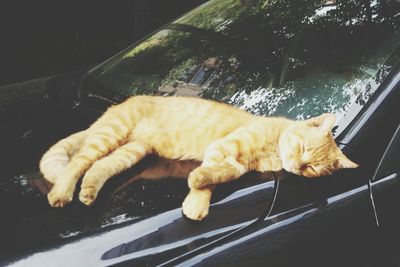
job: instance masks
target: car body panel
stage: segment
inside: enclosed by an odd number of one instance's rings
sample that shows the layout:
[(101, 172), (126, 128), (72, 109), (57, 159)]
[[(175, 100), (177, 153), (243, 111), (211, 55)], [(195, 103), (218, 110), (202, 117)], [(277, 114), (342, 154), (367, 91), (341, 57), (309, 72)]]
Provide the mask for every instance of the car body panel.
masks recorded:
[[(263, 210), (268, 207), (268, 203), (271, 198), (274, 182), (271, 181), (240, 190), (213, 204), (210, 209), (210, 216), (201, 223), (191, 221), (183, 217), (180, 208), (175, 209), (152, 217), (132, 222), (125, 226), (102, 231), (56, 246), (51, 249), (36, 253), (17, 262), (15, 266), (40, 264), (48, 266), (63, 264), (70, 266), (74, 266), (82, 264), (94, 266), (108, 265), (129, 259), (132, 264), (143, 265), (147, 264), (154, 265), (196, 248), (232, 231), (242, 227), (258, 217)], [(238, 209), (246, 212), (237, 213)]]
[[(373, 247), (370, 237), (365, 235), (366, 232), (372, 232), (375, 228), (375, 224), (372, 211), (369, 205), (369, 191), (367, 186), (363, 186), (327, 199), (323, 202), (317, 202), (272, 216), (266, 219), (249, 233), (245, 233), (233, 241), (217, 247), (183, 262), (175, 266), (263, 266), (267, 265), (276, 266), (289, 266), (296, 262), (313, 266), (335, 266), (356, 263), (358, 264), (369, 261), (359, 252)], [(176, 265), (174, 261), (170, 266)]]

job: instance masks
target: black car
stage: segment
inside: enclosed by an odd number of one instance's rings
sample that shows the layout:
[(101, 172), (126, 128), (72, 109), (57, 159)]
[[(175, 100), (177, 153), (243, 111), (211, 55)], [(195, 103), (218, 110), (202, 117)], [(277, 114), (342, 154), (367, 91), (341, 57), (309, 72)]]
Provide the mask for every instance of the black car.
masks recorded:
[[(291, 266), (400, 266), (399, 248), (400, 229), (400, 163), (400, 3), (396, 1), (326, 1), (211, 0), (157, 31), (103, 63), (83, 70), (1, 87), (0, 92), (1, 144), (0, 211), (0, 265), (25, 266)], [(330, 176), (311, 179), (286, 173), (248, 173), (239, 180), (219, 186), (214, 194), (208, 218), (201, 222), (192, 222), (182, 215), (180, 206), (188, 190), (185, 177), (199, 162), (169, 160), (151, 156), (133, 168), (111, 179), (102, 190), (94, 205), (86, 208), (77, 198), (65, 208), (55, 209), (48, 206), (46, 194), (52, 186), (44, 181), (38, 171), (38, 161), (47, 148), (57, 140), (88, 126), (109, 106), (137, 94), (162, 95), (187, 95), (219, 100), (248, 110), (256, 114), (284, 116), (296, 119), (304, 119), (326, 112), (336, 113), (339, 118), (334, 133), (337, 142), (348, 157), (360, 165), (357, 169), (339, 171)]]

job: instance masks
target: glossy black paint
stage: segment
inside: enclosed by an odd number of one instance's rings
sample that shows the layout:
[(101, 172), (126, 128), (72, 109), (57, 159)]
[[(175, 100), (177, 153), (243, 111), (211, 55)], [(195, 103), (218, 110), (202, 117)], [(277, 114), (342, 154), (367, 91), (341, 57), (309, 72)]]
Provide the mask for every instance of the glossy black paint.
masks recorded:
[(306, 266), (367, 266), (361, 264), (370, 263), (370, 258), (366, 256), (374, 248), (370, 238), (375, 228), (374, 222), (370, 207), (364, 203), (368, 203), (369, 193), (366, 185), (353, 190), (322, 201), (310, 204), (269, 217), (250, 231), (233, 241), (196, 256), (176, 266), (290, 266), (296, 263)]
[(381, 239), (379, 245), (386, 247), (390, 252), (392, 261), (398, 266), (400, 263), (400, 259), (397, 255), (398, 242), (400, 235), (398, 228), (400, 221), (400, 214), (393, 209), (393, 203), (399, 203), (400, 199), (400, 175), (399, 177), (400, 169), (398, 162), (400, 154), (400, 125), (399, 125), (384, 154), (374, 175), (374, 179), (371, 182), (371, 188), (376, 208), (376, 216), (380, 226)]
[[(22, 259), (14, 265), (18, 266), (40, 264), (52, 266), (62, 263), (71, 266), (79, 265), (83, 262), (89, 266), (108, 265), (128, 260), (134, 265), (155, 265), (203, 245), (235, 230), (249, 223), (258, 217), (264, 206), (268, 206), (268, 201), (273, 188), (273, 182), (269, 182), (238, 191), (226, 198), (214, 204), (211, 208), (212, 214), (202, 223), (191, 222), (182, 216), (180, 209), (175, 209), (135, 223), (130, 223), (117, 229), (98, 232), (71, 242), (63, 243), (43, 252), (36, 253), (26, 259)], [(246, 213), (236, 213), (237, 208), (247, 211)], [(87, 248), (93, 253), (88, 253)], [(251, 192), (251, 199), (248, 198)]]

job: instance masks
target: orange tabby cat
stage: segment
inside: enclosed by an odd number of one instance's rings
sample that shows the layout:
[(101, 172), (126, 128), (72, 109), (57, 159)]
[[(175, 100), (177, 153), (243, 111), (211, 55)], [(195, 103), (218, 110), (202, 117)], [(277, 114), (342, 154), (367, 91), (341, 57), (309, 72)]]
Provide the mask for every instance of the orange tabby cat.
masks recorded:
[(302, 176), (313, 177), (329, 174), (340, 168), (354, 168), (358, 166), (347, 158), (335, 144), (331, 131), (336, 117), (332, 114), (326, 114), (304, 121), (294, 121), (282, 118), (256, 116), (228, 105), (197, 98), (177, 97), (135, 96), (120, 104), (111, 107), (93, 124), (86, 130), (74, 134), (58, 142), (46, 152), (40, 162), (40, 169), (45, 178), (54, 185), (48, 196), (49, 204), (54, 207), (62, 207), (71, 202), (76, 184), (81, 176), (83, 177), (79, 198), (85, 205), (91, 205), (105, 182), (111, 177), (134, 165), (146, 155), (154, 153), (169, 159), (191, 159), (202, 161), (201, 165), (191, 172), (188, 179), (190, 191), (182, 206), (184, 214), (191, 219), (202, 220), (208, 213), (213, 186), (235, 179), (247, 172), (253, 170), (261, 172), (285, 170)]

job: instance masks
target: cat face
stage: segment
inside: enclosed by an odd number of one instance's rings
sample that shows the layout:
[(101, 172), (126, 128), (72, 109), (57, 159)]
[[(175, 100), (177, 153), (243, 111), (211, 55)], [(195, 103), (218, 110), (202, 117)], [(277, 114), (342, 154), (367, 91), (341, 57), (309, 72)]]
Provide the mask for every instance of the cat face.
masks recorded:
[(355, 168), (359, 166), (347, 158), (337, 146), (332, 135), (331, 131), (336, 119), (334, 114), (322, 114), (324, 115), (307, 120), (299, 122), (284, 132), (281, 137), (279, 143), (280, 156), (282, 161), (282, 165), (285, 170), (301, 176), (310, 177), (316, 177), (328, 175), (341, 168)]

